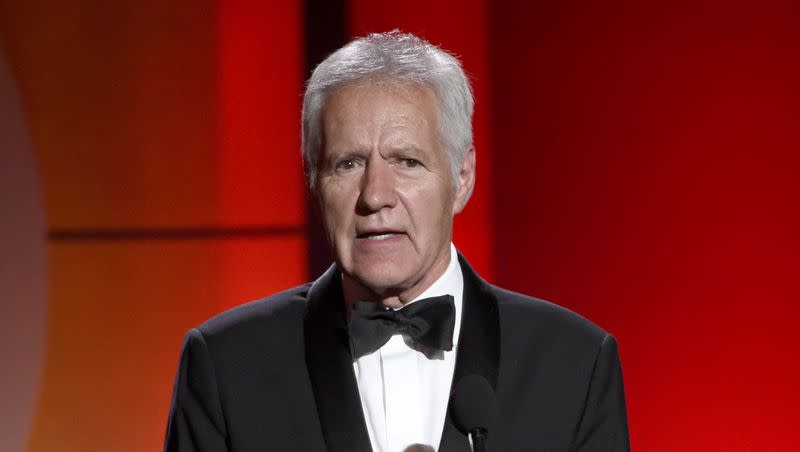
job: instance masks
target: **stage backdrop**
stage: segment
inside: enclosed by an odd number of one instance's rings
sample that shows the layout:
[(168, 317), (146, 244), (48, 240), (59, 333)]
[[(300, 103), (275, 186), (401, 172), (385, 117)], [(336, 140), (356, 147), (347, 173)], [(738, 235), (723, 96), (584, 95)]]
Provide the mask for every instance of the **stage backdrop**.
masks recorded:
[(634, 451), (794, 451), (800, 373), (797, 286), (800, 279), (800, 3), (793, 1), (736, 2), (466, 1), (290, 1), (198, 0), (193, 2), (0, 0), (0, 201), (0, 283), (2, 287), (0, 451), (158, 451), (162, 441), (182, 334), (216, 312), (314, 278), (325, 255), (302, 178), (299, 154), (299, 106), (308, 68), (349, 37), (398, 28), (419, 34), (461, 56), (475, 86), (478, 175), (476, 195), (456, 223), (455, 243), (491, 282), (557, 302), (590, 318), (619, 338)]

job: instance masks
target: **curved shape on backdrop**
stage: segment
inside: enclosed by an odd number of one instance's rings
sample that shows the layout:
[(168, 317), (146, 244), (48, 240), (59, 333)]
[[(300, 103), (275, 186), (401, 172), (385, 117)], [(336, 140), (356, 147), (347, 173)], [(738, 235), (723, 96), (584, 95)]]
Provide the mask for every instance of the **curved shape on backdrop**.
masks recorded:
[(32, 145), (25, 122), (22, 108), (7, 61), (0, 51), (0, 160), (0, 251), (0, 328), (0, 367), (2, 367), (0, 393), (0, 450), (13, 452), (22, 451), (26, 444), (33, 421), (44, 358), (47, 306), (47, 255), (46, 230), (41, 192)]

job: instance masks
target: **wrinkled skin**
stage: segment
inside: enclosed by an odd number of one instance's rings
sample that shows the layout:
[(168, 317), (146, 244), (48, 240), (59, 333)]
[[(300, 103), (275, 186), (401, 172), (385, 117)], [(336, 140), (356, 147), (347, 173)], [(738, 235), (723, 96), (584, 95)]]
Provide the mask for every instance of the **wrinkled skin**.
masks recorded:
[(356, 299), (382, 301), (386, 306), (399, 307), (418, 295), (443, 274), (449, 264), (453, 217), (464, 208), (471, 194), (475, 175), (475, 156), (473, 148), (466, 150), (456, 183), (452, 181), (448, 154), (440, 142), (438, 132), (438, 106), (435, 98), (429, 90), (417, 86), (386, 83), (367, 83), (339, 87), (330, 94), (322, 114), (324, 143), (318, 164), (318, 176), (315, 192), (337, 264), (343, 275), (345, 298), (350, 304)]

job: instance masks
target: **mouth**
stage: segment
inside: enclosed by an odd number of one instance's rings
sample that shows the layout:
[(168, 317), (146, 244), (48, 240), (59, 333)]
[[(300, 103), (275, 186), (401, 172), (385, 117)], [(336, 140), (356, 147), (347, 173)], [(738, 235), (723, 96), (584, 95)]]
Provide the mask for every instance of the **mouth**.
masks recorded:
[(370, 231), (359, 233), (355, 236), (359, 239), (362, 239), (378, 241), (390, 239), (404, 233), (397, 231), (392, 231), (382, 230), (380, 231)]

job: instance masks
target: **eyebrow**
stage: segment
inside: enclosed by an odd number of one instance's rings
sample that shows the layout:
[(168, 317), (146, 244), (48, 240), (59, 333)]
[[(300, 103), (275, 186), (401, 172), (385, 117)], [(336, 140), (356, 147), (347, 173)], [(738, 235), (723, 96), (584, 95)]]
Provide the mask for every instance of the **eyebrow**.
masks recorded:
[[(356, 148), (344, 148), (340, 150), (334, 149), (325, 153), (326, 157), (328, 160), (357, 157), (362, 157), (369, 154), (371, 151), (361, 151)], [(405, 146), (397, 146), (387, 147), (385, 153), (390, 155), (405, 154), (413, 154), (417, 155), (425, 153), (422, 149), (414, 145), (407, 145)]]
[(393, 147), (389, 148), (388, 151), (391, 154), (413, 154), (418, 155), (424, 153), (423, 150), (413, 145), (407, 145), (409, 146)]
[(351, 158), (362, 157), (365, 155), (363, 152), (348, 149), (346, 150), (338, 151), (334, 151), (326, 153), (326, 160), (331, 161)]

